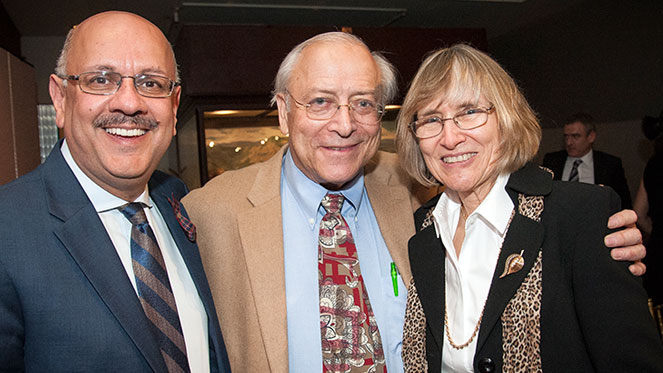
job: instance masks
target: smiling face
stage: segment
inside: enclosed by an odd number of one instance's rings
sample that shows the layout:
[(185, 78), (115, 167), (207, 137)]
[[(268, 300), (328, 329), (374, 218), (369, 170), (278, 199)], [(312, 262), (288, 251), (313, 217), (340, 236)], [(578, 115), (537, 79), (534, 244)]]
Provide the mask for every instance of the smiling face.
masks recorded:
[(378, 148), (380, 139), (380, 124), (361, 124), (353, 119), (346, 106), (341, 106), (330, 120), (312, 120), (308, 118), (304, 108), (296, 105), (292, 98), (304, 104), (320, 98), (332, 99), (342, 105), (355, 98), (367, 98), (375, 100), (380, 79), (378, 69), (369, 51), (361, 45), (338, 42), (317, 42), (304, 49), (294, 67), (288, 87), (292, 99), (281, 93), (277, 98), (280, 127), (282, 132), (289, 135), (290, 152), (296, 165), (307, 177), (331, 190), (337, 190), (360, 174), (364, 166), (375, 154)]
[[(76, 81), (62, 79), (53, 74), (50, 79), (49, 89), (56, 109), (56, 123), (63, 131), (73, 158), (84, 173), (104, 189), (125, 200), (132, 201), (141, 193), (176, 132), (175, 128), (177, 107), (179, 103), (180, 87), (176, 87), (171, 96), (166, 98), (147, 98), (138, 94), (131, 79), (124, 78), (120, 88), (116, 93), (107, 96), (84, 93), (80, 90)], [(175, 81), (176, 69), (174, 59), (167, 41), (159, 29), (144, 19), (135, 15), (121, 12), (107, 12), (89, 18), (75, 29), (66, 65), (66, 74), (71, 75), (102, 70), (117, 72), (124, 76), (133, 76), (137, 74), (152, 74), (165, 76)]]
[[(469, 196), (475, 196), (480, 202), (487, 195), (494, 183), (499, 173), (497, 164), (500, 152), (500, 140), (497, 115), (493, 112), (488, 117), (487, 123), (480, 127), (470, 130), (461, 130), (451, 121), (446, 121), (442, 132), (437, 136), (419, 140), (419, 147), (427, 167), (431, 174), (446, 187), (448, 192), (456, 192), (463, 199)], [(432, 101), (417, 111), (417, 116), (437, 115), (443, 118), (449, 118), (460, 112), (469, 108), (481, 107), (486, 108), (492, 106), (482, 95), (479, 99), (461, 100), (451, 103), (438, 99)]]

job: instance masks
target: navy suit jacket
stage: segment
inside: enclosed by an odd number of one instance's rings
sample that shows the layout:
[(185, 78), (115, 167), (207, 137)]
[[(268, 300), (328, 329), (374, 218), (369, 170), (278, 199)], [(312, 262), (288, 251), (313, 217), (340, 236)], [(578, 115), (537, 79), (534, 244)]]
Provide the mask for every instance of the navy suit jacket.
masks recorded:
[[(60, 141), (45, 163), (32, 172), (0, 188), (0, 371), (80, 371), (167, 372), (166, 367), (139, 300), (110, 239), (96, 211), (61, 154)], [(179, 224), (167, 198), (174, 198), (179, 201), (187, 192), (186, 186), (179, 180), (156, 171), (149, 183), (150, 195), (166, 222), (192, 277), (207, 314), (211, 365), (212, 372), (230, 372), (229, 364), (214, 305), (196, 244), (189, 241)]]
[[(594, 175), (595, 183), (612, 187), (621, 198), (622, 208), (632, 208), (631, 196), (629, 190), (621, 160), (620, 158), (600, 151), (593, 150)], [(564, 150), (545, 154), (542, 165), (553, 171), (555, 180), (561, 180), (561, 179), (568, 153)]]

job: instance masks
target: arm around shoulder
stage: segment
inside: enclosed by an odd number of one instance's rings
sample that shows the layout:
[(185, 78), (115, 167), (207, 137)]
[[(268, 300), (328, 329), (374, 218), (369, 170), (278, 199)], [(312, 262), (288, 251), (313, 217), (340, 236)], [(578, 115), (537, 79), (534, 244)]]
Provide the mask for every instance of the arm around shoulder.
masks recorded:
[(663, 344), (657, 334), (653, 320), (647, 308), (647, 296), (639, 279), (631, 275), (627, 268), (627, 263), (613, 261), (609, 255), (609, 251), (603, 244), (603, 237), (607, 232), (606, 225), (607, 217), (619, 208), (618, 196), (613, 192), (603, 190), (599, 195), (584, 207), (591, 211), (578, 234), (573, 256), (573, 290), (577, 313), (590, 357), (596, 371), (610, 372), (615, 371), (663, 372)]

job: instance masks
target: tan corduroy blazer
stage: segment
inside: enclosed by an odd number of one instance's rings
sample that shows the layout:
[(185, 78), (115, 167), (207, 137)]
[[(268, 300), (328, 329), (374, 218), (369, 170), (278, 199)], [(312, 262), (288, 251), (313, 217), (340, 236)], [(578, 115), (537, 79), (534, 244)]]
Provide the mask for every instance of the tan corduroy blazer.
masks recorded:
[[(186, 196), (182, 201), (197, 229), (199, 247), (218, 314), (233, 372), (288, 372), (288, 356), (282, 218), (280, 191), (281, 165), (286, 146), (268, 161), (235, 171), (228, 171)], [(407, 251), (407, 241), (414, 233), (413, 210), (418, 207), (418, 201), (412, 197), (410, 180), (399, 166), (396, 155), (379, 151), (365, 168), (365, 186), (384, 239), (405, 283), (409, 283), (411, 276)]]

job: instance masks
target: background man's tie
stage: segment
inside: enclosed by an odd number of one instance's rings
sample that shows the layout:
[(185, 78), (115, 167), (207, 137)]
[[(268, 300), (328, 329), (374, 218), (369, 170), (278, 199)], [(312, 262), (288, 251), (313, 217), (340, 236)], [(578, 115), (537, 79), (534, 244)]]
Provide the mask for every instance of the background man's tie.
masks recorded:
[(162, 355), (170, 372), (189, 372), (185, 343), (175, 302), (163, 258), (154, 234), (146, 218), (142, 203), (130, 203), (118, 208), (132, 224), (131, 239), (131, 247), (132, 263), (140, 301), (147, 316), (153, 327), (152, 329), (160, 347)]
[(579, 177), (578, 168), (582, 161), (581, 159), (578, 159), (574, 161), (569, 177), (569, 181), (573, 181), (575, 182), (579, 181)]
[(386, 372), (381, 338), (361, 273), (355, 244), (347, 223), (340, 213), (344, 198), (341, 194), (326, 194), (321, 203), (326, 212), (321, 222), (319, 236), (319, 264), (320, 320), (324, 372)]

